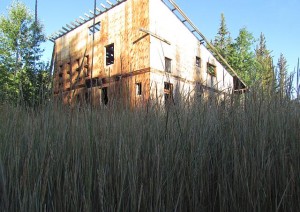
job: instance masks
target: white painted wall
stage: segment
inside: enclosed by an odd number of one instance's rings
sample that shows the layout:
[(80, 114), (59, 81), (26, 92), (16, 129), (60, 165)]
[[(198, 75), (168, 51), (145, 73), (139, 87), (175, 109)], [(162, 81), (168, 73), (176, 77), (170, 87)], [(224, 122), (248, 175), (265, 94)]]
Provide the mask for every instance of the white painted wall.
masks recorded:
[[(218, 90), (224, 91), (229, 88), (233, 88), (233, 78), (226, 70), (213, 56), (198, 40), (185, 26), (170, 10), (161, 0), (149, 0), (149, 12), (150, 22), (149, 31), (165, 39), (171, 43), (171, 45), (168, 44), (155, 37), (151, 36), (150, 43), (150, 65), (151, 69), (161, 71), (161, 74), (157, 73), (151, 73), (151, 84), (155, 85), (159, 94), (163, 95), (164, 85), (164, 81), (169, 81), (174, 84), (174, 90), (177, 85), (184, 95), (190, 93), (192, 94), (195, 86), (195, 80), (201, 79), (204, 85), (211, 86), (210, 76), (207, 73), (207, 62), (208, 62), (216, 66), (216, 80)], [(172, 59), (172, 73), (169, 75), (164, 73), (165, 67), (164, 58), (167, 57)], [(196, 67), (196, 56), (201, 57), (201, 68)], [(156, 95), (156, 91), (151, 93), (151, 95)], [(160, 75), (164, 74), (164, 78)], [(182, 80), (178, 80), (179, 77)]]

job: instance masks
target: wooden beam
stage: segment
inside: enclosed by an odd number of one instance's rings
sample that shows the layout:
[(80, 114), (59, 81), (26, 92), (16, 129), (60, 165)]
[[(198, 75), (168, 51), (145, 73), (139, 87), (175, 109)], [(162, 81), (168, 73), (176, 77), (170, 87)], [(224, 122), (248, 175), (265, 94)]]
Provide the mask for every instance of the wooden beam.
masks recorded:
[(75, 28), (71, 26), (72, 25), (66, 24), (66, 28), (67, 27), (71, 30)]
[(96, 10), (100, 13), (103, 12), (97, 7), (96, 6)]
[(113, 6), (113, 4), (108, 0), (105, 1), (111, 6)]
[(67, 32), (69, 32), (69, 29), (68, 29), (64, 27), (61, 28)]
[(71, 22), (71, 26), (72, 25), (75, 27), (79, 26), (73, 22)]
[(90, 19), (91, 17), (86, 13), (84, 13), (85, 16)]
[(218, 51), (206, 38), (198, 29), (192, 22), (185, 14), (176, 3), (172, 0), (168, 0), (179, 13), (189, 24), (194, 30), (193, 31), (197, 32), (199, 34), (209, 47), (219, 58), (224, 64), (224, 65), (228, 67), (228, 68), (232, 73), (232, 75), (237, 76), (242, 83), (247, 87), (246, 83), (244, 83), (235, 71), (221, 55)]
[(141, 28), (139, 30), (156, 38), (168, 44), (169, 45), (171, 45), (171, 43), (165, 39), (160, 36), (149, 31), (145, 29)]
[(54, 32), (53, 35), (57, 37), (61, 35), (57, 32)]
[(103, 4), (101, 3), (100, 5), (106, 10), (107, 10), (107, 7)]
[(82, 24), (81, 20), (77, 19), (74, 21), (80, 25)]
[(80, 19), (85, 22), (87, 20), (81, 16), (79, 16)]

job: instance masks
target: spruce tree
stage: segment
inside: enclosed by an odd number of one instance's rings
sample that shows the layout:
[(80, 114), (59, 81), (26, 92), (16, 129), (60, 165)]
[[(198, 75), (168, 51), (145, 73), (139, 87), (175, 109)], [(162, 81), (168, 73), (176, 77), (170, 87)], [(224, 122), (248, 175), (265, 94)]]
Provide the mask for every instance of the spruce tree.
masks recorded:
[(227, 59), (229, 53), (229, 49), (232, 42), (230, 35), (230, 34), (227, 28), (224, 14), (222, 12), (221, 17), (220, 27), (216, 36), (215, 37), (214, 43), (213, 43), (215, 47), (225, 60), (226, 59)]
[(261, 80), (261, 82), (262, 86), (267, 87), (273, 89), (274, 81), (275, 80), (274, 73), (273, 60), (271, 55), (271, 51), (267, 50), (266, 39), (263, 33), (262, 32), (260, 35), (258, 46), (257, 46), (255, 51), (256, 59), (256, 73), (257, 77), (256, 78)]

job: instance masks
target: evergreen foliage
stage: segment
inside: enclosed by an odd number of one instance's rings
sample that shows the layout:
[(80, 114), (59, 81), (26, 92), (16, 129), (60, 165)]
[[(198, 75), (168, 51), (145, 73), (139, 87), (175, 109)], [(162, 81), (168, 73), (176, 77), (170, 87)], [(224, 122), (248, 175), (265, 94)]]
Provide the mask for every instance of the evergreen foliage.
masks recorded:
[[(271, 53), (272, 51), (267, 48), (267, 41), (264, 34), (262, 32), (257, 40), (246, 28), (241, 28), (238, 35), (235, 39), (231, 39), (230, 32), (227, 27), (224, 14), (222, 12), (221, 17), (220, 26), (213, 43), (218, 52), (226, 59), (229, 64), (238, 74), (241, 79), (250, 87), (255, 85), (264, 87), (264, 91), (269, 91), (278, 87), (281, 93), (283, 94), (284, 87), (290, 87), (291, 83), (286, 80), (287, 70), (287, 62), (283, 55), (280, 56), (277, 66), (279, 71), (276, 73), (273, 60)], [(254, 48), (255, 44), (257, 48)]]

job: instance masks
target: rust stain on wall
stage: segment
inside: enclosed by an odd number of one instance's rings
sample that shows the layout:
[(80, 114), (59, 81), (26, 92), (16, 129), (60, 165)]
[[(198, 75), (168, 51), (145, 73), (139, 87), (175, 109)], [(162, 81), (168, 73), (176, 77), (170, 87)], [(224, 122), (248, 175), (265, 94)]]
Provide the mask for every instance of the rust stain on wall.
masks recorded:
[[(148, 0), (128, 0), (100, 15), (95, 18), (95, 22), (92, 20), (82, 25), (63, 36), (55, 40), (56, 45), (55, 52), (56, 57), (55, 64), (54, 94), (62, 98), (65, 104), (73, 104), (77, 102), (91, 101), (93, 104), (104, 103), (108, 102), (119, 96), (124, 96), (131, 104), (135, 104), (136, 101), (147, 100), (150, 95), (144, 90), (141, 96), (137, 96), (135, 87), (137, 83), (142, 83), (143, 89), (149, 83), (150, 75), (150, 38), (138, 29), (142, 28), (149, 29), (149, 5)], [(113, 46), (113, 64), (107, 64), (107, 49), (110, 45)], [(89, 28), (93, 27), (93, 23), (100, 23), (100, 31), (94, 33), (94, 42), (93, 39), (93, 34), (89, 32)], [(138, 42), (135, 41), (142, 37)]]

